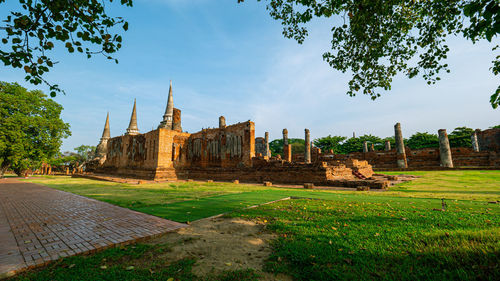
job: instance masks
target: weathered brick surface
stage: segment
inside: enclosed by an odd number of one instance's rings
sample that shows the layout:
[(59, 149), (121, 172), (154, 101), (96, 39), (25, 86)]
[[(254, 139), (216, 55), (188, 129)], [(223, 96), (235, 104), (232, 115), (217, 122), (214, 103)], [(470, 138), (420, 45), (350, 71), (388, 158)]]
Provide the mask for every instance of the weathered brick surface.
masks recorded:
[[(346, 155), (342, 154), (323, 154), (320, 158), (321, 161), (340, 161), (345, 162), (349, 159), (354, 159), (365, 160), (376, 169), (393, 169), (398, 168), (397, 163), (397, 155), (395, 149), (388, 151), (377, 151), (364, 153), (362, 152), (351, 153)], [(485, 151), (475, 152), (470, 148), (451, 148), (453, 162), (456, 167), (500, 167), (500, 154), (493, 151)], [(440, 167), (439, 148), (427, 148), (416, 150), (412, 150), (407, 146), (405, 150), (408, 166), (408, 168), (427, 168)]]
[(9, 179), (1, 179), (0, 184), (0, 277), (17, 272), (24, 269), (43, 265), (51, 261), (64, 257), (82, 253), (90, 253), (117, 245), (128, 244), (168, 232), (186, 225), (140, 213), (88, 198), (30, 183), (24, 183)]
[(500, 129), (487, 129), (489, 130), (480, 131), (476, 131), (477, 133), (477, 138), (479, 145), (479, 150), (484, 151), (493, 151), (499, 153), (500, 153)]
[(255, 153), (258, 154), (262, 155), (266, 155), (266, 145), (265, 138), (261, 137), (257, 137), (256, 139), (255, 137)]
[(199, 132), (191, 134), (178, 131), (160, 128), (146, 133), (133, 136), (128, 135), (112, 138), (108, 142), (106, 161), (102, 165), (90, 171), (97, 173), (119, 175), (142, 179), (166, 179), (173, 180), (186, 177), (185, 170), (190, 167), (226, 167), (251, 166), (251, 160), (255, 155), (255, 130), (253, 122), (248, 121), (229, 126), (211, 129), (204, 129)]

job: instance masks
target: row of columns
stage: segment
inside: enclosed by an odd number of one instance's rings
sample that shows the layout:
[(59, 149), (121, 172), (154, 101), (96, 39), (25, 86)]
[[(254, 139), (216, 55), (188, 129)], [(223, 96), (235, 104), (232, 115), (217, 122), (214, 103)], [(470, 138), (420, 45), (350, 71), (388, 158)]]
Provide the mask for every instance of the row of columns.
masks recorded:
[[(365, 141), (363, 143), (363, 152), (371, 152), (375, 151), (374, 145), (373, 143), (368, 146), (368, 142), (366, 141)], [(391, 144), (389, 140), (388, 140), (386, 141), (385, 142), (385, 151), (390, 151), (391, 149)]]
[[(453, 163), (450, 145), (447, 133), (445, 129), (438, 130), (439, 142), (440, 161), (442, 167), (453, 168)], [(407, 158), (406, 157), (404, 141), (401, 128), (401, 124), (397, 123), (394, 127), (395, 131), (396, 159), (398, 168), (408, 168)], [(284, 159), (291, 162), (292, 155), (291, 146), (288, 141), (288, 132), (286, 128), (283, 131), (283, 149)], [(311, 146), (310, 133), (309, 129), (305, 129), (305, 144), (304, 161), (307, 163), (311, 163)], [(479, 152), (479, 147), (477, 135), (477, 129), (471, 136), (472, 147), (475, 152)], [(369, 150), (366, 140), (363, 144), (363, 152), (374, 151), (374, 144), (371, 145)], [(269, 151), (269, 133), (265, 132), (266, 151)], [(391, 151), (391, 143), (387, 140), (385, 143), (385, 151)]]
[[(292, 151), (291, 144), (289, 144), (288, 137), (288, 131), (286, 128), (282, 130), (283, 136), (283, 159), (286, 161), (291, 162), (292, 160)], [(309, 129), (305, 129), (305, 142), (304, 161), (307, 163), (311, 163), (311, 146), (310, 133)], [(269, 136), (268, 132), (265, 133), (266, 145), (266, 149), (270, 150), (269, 149)]]
[[(445, 129), (440, 129), (438, 131), (439, 143), (440, 161), (442, 167), (453, 168), (453, 164), (450, 146), (448, 136)], [(404, 143), (401, 129), (401, 125), (402, 124), (398, 123), (394, 126), (395, 130), (396, 154), (397, 164), (398, 168), (408, 168), (406, 156)]]
[[(438, 130), (439, 146), (440, 162), (442, 167), (450, 168), (454, 168), (453, 162), (449, 139), (445, 128)], [(399, 168), (408, 168), (407, 164), (405, 151), (403, 139), (401, 131), (401, 126), (399, 122), (395, 126), (395, 133), (397, 153), (397, 164)], [(479, 130), (475, 130), (471, 136), (471, 140), (473, 151), (479, 152), (479, 147), (477, 134)]]

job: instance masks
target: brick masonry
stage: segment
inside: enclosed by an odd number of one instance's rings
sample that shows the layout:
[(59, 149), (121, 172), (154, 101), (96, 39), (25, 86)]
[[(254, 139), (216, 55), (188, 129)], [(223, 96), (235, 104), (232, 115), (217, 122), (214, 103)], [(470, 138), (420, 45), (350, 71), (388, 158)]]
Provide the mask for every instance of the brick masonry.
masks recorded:
[(126, 209), (92, 199), (34, 184), (21, 182), (11, 179), (0, 179), (0, 278), (5, 277), (26, 269), (44, 265), (50, 262), (61, 258), (78, 254), (90, 253), (118, 245), (128, 244), (154, 237), (173, 230), (187, 226), (182, 224)]
[[(320, 161), (346, 161), (350, 159), (366, 160), (375, 169), (394, 169), (398, 168), (397, 163), (397, 154), (395, 149), (388, 151), (383, 151), (361, 152), (346, 154), (321, 154)], [(493, 151), (484, 151), (476, 152), (471, 148), (451, 148), (452, 159), (455, 167), (483, 167), (500, 168), (500, 153)], [(409, 169), (425, 169), (440, 168), (440, 157), (438, 148), (427, 148), (415, 150), (406, 147), (405, 152)]]
[(107, 143), (107, 150), (106, 159), (103, 164), (91, 170), (97, 173), (119, 175), (142, 179), (164, 179), (173, 180), (186, 177), (185, 170), (191, 167), (227, 167), (250, 166), (251, 160), (255, 155), (255, 130), (253, 122), (249, 121), (219, 128), (204, 129), (194, 134), (160, 128), (146, 133), (133, 136), (128, 135), (111, 138)]

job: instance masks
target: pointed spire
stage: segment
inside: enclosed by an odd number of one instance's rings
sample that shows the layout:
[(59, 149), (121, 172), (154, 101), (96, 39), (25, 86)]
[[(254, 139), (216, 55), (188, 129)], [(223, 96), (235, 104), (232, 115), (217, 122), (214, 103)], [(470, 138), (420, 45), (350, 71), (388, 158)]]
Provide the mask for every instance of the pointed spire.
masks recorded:
[(134, 104), (130, 122), (129, 125), (129, 126), (126, 131), (126, 135), (135, 135), (139, 134), (139, 130), (137, 124), (137, 120), (136, 105), (136, 101), (134, 98)]
[(101, 140), (106, 139), (106, 140), (110, 138), (110, 134), (109, 117), (109, 113), (108, 111), (105, 124), (103, 132), (101, 139)]
[(173, 117), (174, 104), (173, 103), (173, 97), (172, 82), (170, 79), (170, 86), (169, 91), (167, 104), (166, 108), (165, 113), (163, 116), (163, 121), (160, 123), (159, 128), (161, 128), (172, 129)]

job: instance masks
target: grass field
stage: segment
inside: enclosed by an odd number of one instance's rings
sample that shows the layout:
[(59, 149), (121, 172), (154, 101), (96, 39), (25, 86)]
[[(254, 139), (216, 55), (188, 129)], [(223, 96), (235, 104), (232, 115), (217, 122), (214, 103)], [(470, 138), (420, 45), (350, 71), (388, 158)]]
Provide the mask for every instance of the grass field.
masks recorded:
[[(182, 183), (139, 185), (131, 185), (66, 178), (35, 177), (28, 180), (151, 214), (179, 221), (191, 221), (199, 218), (232, 211), (228, 216), (247, 218), (265, 223), (267, 228), (279, 235), (273, 244), (273, 253), (266, 262), (265, 271), (289, 274), (297, 280), (360, 280), (373, 279), (396, 280), (500, 280), (500, 206), (489, 202), (500, 200), (500, 171), (435, 171), (431, 172), (407, 172), (421, 177), (413, 181), (394, 186), (387, 192), (327, 191), (291, 189), (221, 183)], [(109, 250), (89, 257), (73, 257), (39, 271), (28, 273), (18, 278), (46, 280), (64, 280), (76, 273), (84, 279), (85, 274), (95, 280), (119, 279), (124, 280), (203, 280), (258, 280), (253, 270), (228, 272), (202, 277), (193, 276), (189, 270), (195, 260), (168, 261), (155, 259), (155, 252), (167, 249), (168, 245), (145, 246), (138, 245), (131, 248)], [(246, 206), (267, 202), (288, 196), (294, 196), (308, 199), (282, 201), (252, 209), (241, 209)], [(441, 198), (445, 198), (446, 211), (441, 211)], [(135, 264), (134, 270), (126, 270), (130, 264)], [(106, 271), (98, 267), (107, 264)]]

